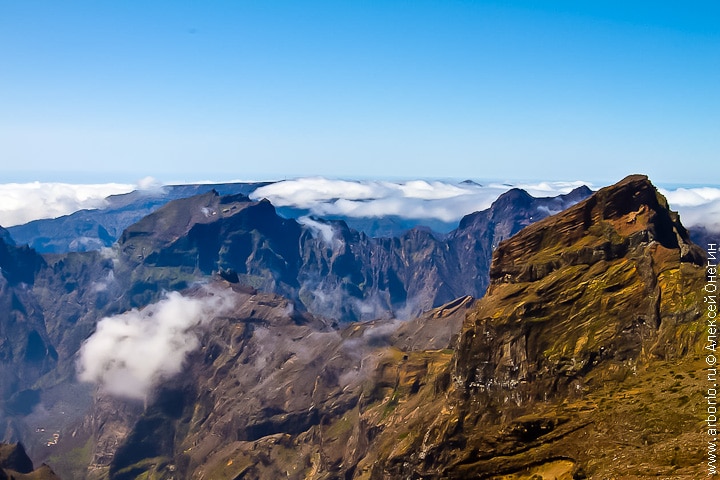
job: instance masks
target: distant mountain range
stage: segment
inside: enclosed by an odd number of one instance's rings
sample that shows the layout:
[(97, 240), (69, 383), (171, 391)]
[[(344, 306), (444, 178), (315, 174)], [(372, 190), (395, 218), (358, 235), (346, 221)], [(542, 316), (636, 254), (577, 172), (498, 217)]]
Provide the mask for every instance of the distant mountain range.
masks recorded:
[(106, 206), (100, 209), (82, 210), (59, 218), (35, 220), (25, 224), (9, 227), (9, 231), (16, 243), (28, 245), (39, 253), (61, 253), (94, 250), (111, 246), (126, 228), (170, 201), (203, 193), (214, 189), (222, 194), (248, 194), (269, 182), (255, 183), (204, 184), (172, 185), (149, 190), (137, 190), (130, 193), (110, 196), (106, 198)]
[[(0, 230), (0, 420), (5, 442), (23, 441), (32, 457), (46, 462), (63, 478), (483, 478), (495, 475), (605, 476), (623, 478), (653, 469), (661, 475), (700, 473), (696, 437), (682, 436), (697, 422), (689, 415), (666, 415), (675, 408), (696, 408), (699, 401), (690, 395), (700, 358), (698, 319), (704, 255), (646, 177), (633, 176), (593, 194), (586, 186), (554, 198), (535, 198), (516, 188), (500, 196), (489, 209), (465, 216), (456, 228), (443, 234), (421, 226), (379, 238), (350, 227), (345, 220), (282, 216), (267, 200), (253, 201), (247, 196), (258, 184), (173, 187), (163, 192), (112, 197), (107, 208)], [(167, 361), (146, 376), (153, 387), (139, 401), (117, 397), (118, 385), (134, 386), (132, 372), (111, 344), (105, 350), (111, 360), (97, 371), (98, 387), (76, 381), (85, 341), (109, 334), (97, 322), (106, 317), (117, 328), (139, 328), (192, 313), (181, 310), (161, 310), (176, 300), (187, 310), (199, 308), (198, 320), (148, 335), (168, 335), (176, 350), (188, 350), (173, 363), (183, 375), (164, 374)], [(608, 461), (616, 448), (623, 456), (648, 460)], [(667, 390), (662, 398), (653, 397), (652, 380)], [(114, 381), (112, 394), (101, 385)]]
[[(221, 195), (243, 194), (247, 196), (275, 182), (257, 182), (253, 183), (234, 183), (170, 185), (149, 190), (139, 190), (128, 193), (106, 197), (106, 205), (102, 208), (82, 210), (58, 218), (42, 219), (7, 228), (16, 243), (29, 245), (39, 253), (65, 253), (73, 251), (89, 251), (111, 246), (125, 229), (170, 201), (193, 196), (214, 190)], [(424, 226), (439, 234), (446, 234), (457, 227), (457, 221), (448, 221), (435, 218), (413, 218), (390, 214), (369, 217), (332, 214), (323, 214), (322, 219), (343, 221), (351, 228), (372, 237), (389, 237), (398, 236), (415, 227)], [(275, 206), (278, 214), (286, 218), (301, 219), (312, 215), (312, 210), (295, 205)], [(460, 184), (481, 187), (469, 180)]]

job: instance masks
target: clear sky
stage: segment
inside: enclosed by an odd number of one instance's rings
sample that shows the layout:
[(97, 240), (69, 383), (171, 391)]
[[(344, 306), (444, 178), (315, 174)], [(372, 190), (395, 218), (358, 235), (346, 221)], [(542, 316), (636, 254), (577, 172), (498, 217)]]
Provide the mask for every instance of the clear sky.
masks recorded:
[(720, 183), (720, 2), (634, 1), (326, 1), (0, 0), (0, 181), (131, 181), (150, 174), (164, 181), (278, 178), (305, 175), (344, 177), (467, 178), (615, 181), (629, 173), (647, 173), (655, 182)]

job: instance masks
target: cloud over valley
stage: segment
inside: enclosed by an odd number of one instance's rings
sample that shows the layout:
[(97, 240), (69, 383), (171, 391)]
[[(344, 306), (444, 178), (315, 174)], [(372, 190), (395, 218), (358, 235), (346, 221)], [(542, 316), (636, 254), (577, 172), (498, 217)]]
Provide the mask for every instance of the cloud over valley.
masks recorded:
[(168, 293), (165, 298), (142, 309), (134, 309), (121, 314), (101, 319), (97, 325), (95, 333), (88, 338), (80, 349), (77, 367), (80, 381), (96, 383), (107, 393), (125, 398), (144, 399), (159, 382), (180, 372), (187, 354), (200, 347), (196, 327), (206, 324), (216, 316), (229, 313), (233, 306), (232, 296), (226, 292), (205, 290), (203, 297), (193, 298), (184, 296), (177, 292)]
[(567, 193), (587, 182), (548, 182), (512, 185), (493, 183), (482, 185), (472, 182), (455, 183), (444, 181), (431, 181), (419, 180), (403, 182), (334, 180), (317, 177), (282, 181), (259, 188), (250, 195), (254, 199), (268, 198), (275, 206), (307, 209), (315, 216), (360, 217), (375, 217), (392, 216), (420, 220), (426, 219), (447, 222), (458, 222), (463, 216), (476, 211), (487, 209), (498, 196), (514, 187), (522, 188), (534, 196), (554, 196)]

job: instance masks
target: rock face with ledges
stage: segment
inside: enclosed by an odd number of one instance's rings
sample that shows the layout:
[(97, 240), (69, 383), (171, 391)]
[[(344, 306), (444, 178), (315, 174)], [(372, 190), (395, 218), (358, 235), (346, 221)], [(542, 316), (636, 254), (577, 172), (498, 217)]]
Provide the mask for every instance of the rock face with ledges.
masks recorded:
[[(688, 235), (663, 198), (644, 176), (632, 176), (559, 214), (530, 226), (499, 246), (494, 255), (488, 292), (466, 319), (453, 360), (446, 373), (452, 378), (443, 396), (428, 393), (427, 410), (438, 415), (430, 424), (422, 419), (409, 423), (407, 447), (399, 455), (391, 451), (378, 452), (384, 474), (428, 478), (484, 478), (503, 473), (523, 478), (552, 473), (560, 478), (638, 478), (655, 475), (692, 479), (705, 472), (702, 464), (704, 443), (695, 413), (701, 410), (702, 323), (703, 252), (688, 240)], [(406, 411), (396, 413), (401, 418), (410, 413)], [(384, 435), (399, 435), (399, 429)]]

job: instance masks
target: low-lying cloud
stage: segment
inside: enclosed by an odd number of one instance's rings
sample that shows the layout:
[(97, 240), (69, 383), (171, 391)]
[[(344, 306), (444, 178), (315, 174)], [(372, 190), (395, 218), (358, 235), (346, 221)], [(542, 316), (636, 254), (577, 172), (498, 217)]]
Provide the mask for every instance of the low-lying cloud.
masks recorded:
[(34, 220), (45, 218), (54, 218), (72, 213), (78, 210), (87, 209), (102, 208), (106, 203), (105, 197), (115, 194), (127, 193), (135, 189), (136, 185), (115, 183), (99, 184), (78, 184), (34, 182), (30, 183), (20, 183), (0, 184), (0, 225), (4, 227), (19, 225)]
[[(439, 181), (412, 181), (406, 182), (334, 180), (317, 177), (281, 181), (257, 189), (250, 196), (254, 199), (266, 198), (279, 207), (292, 207), (309, 210), (314, 216), (339, 216), (361, 218), (374, 218), (392, 215), (407, 219), (424, 220), (438, 220), (444, 222), (457, 222), (465, 215), (488, 208), (503, 193), (512, 188), (522, 188), (535, 197), (549, 197), (568, 193), (573, 189), (583, 185), (596, 189), (591, 183), (579, 181), (505, 184), (493, 183), (482, 185), (472, 182), (455, 183)], [(720, 187), (697, 187), (691, 188), (659, 189), (669, 201), (671, 208), (678, 211), (685, 227), (704, 226), (710, 231), (720, 233)]]
[(409, 219), (432, 219), (448, 222), (459, 221), (464, 215), (488, 208), (496, 198), (513, 187), (523, 188), (535, 197), (554, 196), (567, 193), (587, 182), (548, 182), (511, 185), (492, 183), (484, 186), (471, 182), (457, 183), (421, 180), (404, 182), (334, 180), (317, 177), (282, 181), (259, 188), (250, 195), (253, 199), (267, 198), (277, 207), (294, 207), (309, 210), (312, 214), (320, 217), (324, 216), (369, 217), (382, 217), (391, 215)]
[(720, 188), (706, 187), (699, 187), (695, 188), (680, 188), (673, 190), (658, 189), (667, 199), (672, 209), (676, 210), (680, 213), (681, 221), (685, 227), (692, 229), (692, 227), (703, 226), (709, 231), (715, 233), (720, 233)]
[(134, 309), (119, 315), (104, 318), (98, 322), (95, 333), (88, 338), (80, 349), (77, 367), (79, 380), (98, 384), (103, 391), (116, 396), (144, 400), (156, 385), (180, 372), (186, 356), (200, 345), (196, 328), (216, 317), (230, 312), (234, 304), (230, 293), (206, 290), (201, 298), (186, 297), (177, 292), (168, 293), (165, 298), (140, 310)]
[[(292, 207), (305, 210), (316, 217), (376, 218), (394, 216), (415, 221), (432, 220), (449, 223), (457, 222), (465, 215), (488, 208), (503, 193), (514, 187), (523, 189), (535, 197), (555, 196), (568, 193), (577, 186), (586, 185), (594, 189), (593, 185), (584, 181), (523, 183), (508, 184), (490, 183), (482, 185), (472, 182), (428, 181), (420, 180), (401, 182), (365, 180), (361, 181), (339, 180), (313, 177), (280, 181), (257, 189), (249, 196), (256, 200), (266, 198), (278, 207)], [(51, 218), (72, 213), (80, 209), (101, 208), (106, 204), (105, 198), (109, 195), (129, 192), (133, 190), (156, 191), (162, 187), (157, 180), (148, 177), (138, 181), (137, 185), (112, 183), (108, 184), (82, 185), (51, 183), (0, 184), (0, 226), (9, 227), (42, 218)], [(720, 188), (714, 187), (659, 189), (668, 199), (672, 208), (680, 212), (683, 223), (690, 228), (701, 225), (714, 232), (720, 232)], [(306, 227), (319, 227), (323, 239), (328, 238), (316, 220), (305, 217)]]
[(321, 239), (326, 245), (334, 250), (338, 249), (342, 244), (342, 240), (336, 237), (336, 231), (332, 225), (313, 219), (307, 216), (303, 216), (297, 219), (298, 223), (310, 229), (311, 233), (313, 237)]

